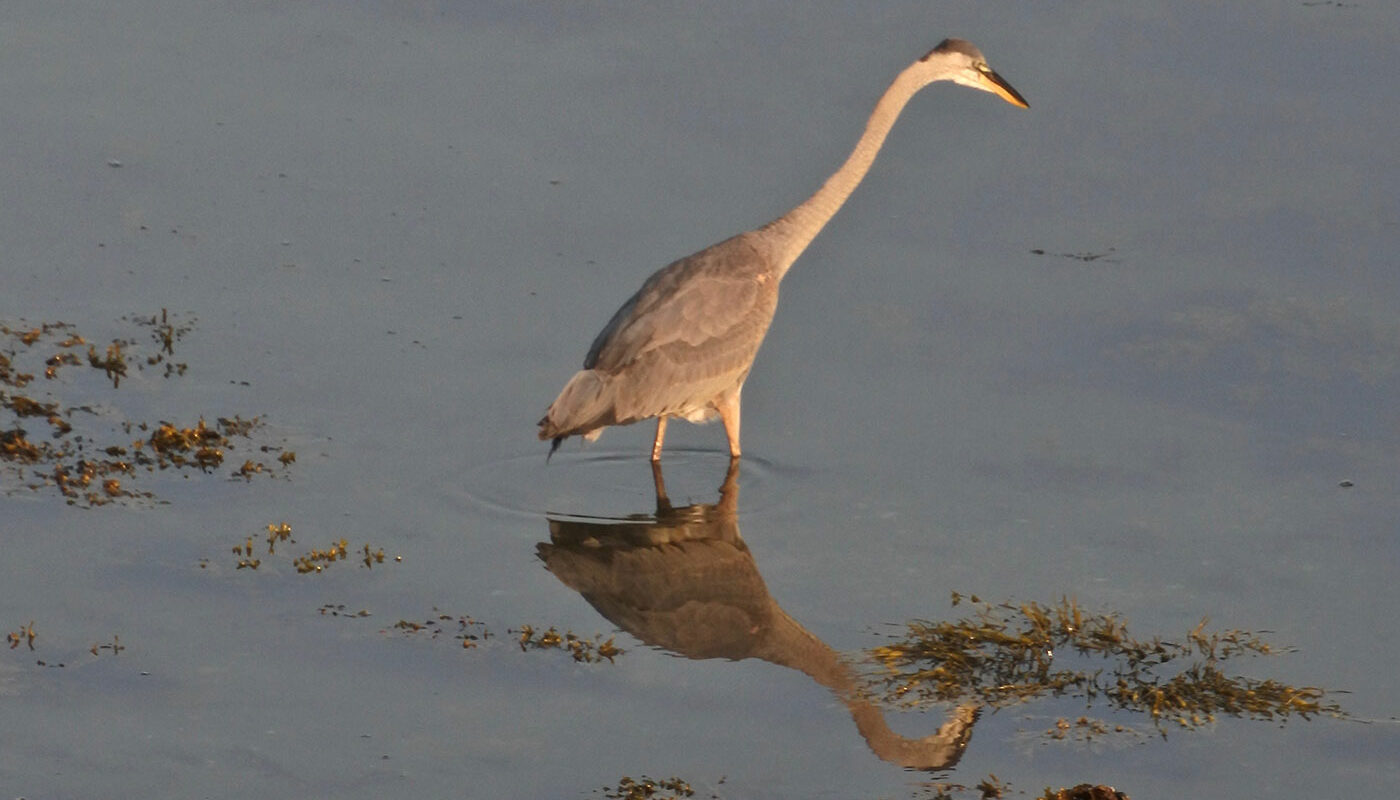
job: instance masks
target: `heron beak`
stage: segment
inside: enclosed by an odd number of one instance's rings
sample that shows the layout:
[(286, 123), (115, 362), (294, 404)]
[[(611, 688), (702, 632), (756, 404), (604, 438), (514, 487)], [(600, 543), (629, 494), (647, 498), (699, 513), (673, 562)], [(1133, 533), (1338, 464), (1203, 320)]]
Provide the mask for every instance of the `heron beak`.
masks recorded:
[(980, 73), (983, 81), (983, 88), (999, 96), (1011, 104), (1021, 108), (1029, 108), (1028, 102), (1004, 79), (993, 70), (989, 69)]

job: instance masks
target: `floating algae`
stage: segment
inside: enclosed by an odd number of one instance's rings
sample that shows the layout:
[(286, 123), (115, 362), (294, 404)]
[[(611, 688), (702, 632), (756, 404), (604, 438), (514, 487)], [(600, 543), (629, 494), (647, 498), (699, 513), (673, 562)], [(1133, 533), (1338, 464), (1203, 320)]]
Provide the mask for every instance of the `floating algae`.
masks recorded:
[[(207, 474), (218, 474), (230, 452), (240, 448), (255, 449), (259, 457), (245, 458), (230, 476), (250, 480), (255, 475), (282, 474), (295, 460), (295, 453), (264, 441), (261, 418), (219, 417), (211, 425), (201, 415), (193, 425), (164, 420), (149, 422), (113, 418), (110, 402), (133, 373), (155, 372), (168, 380), (185, 375), (189, 365), (174, 360), (176, 343), (193, 329), (193, 321), (162, 311), (159, 315), (123, 317), (123, 322), (150, 330), (148, 338), (117, 338), (99, 349), (67, 322), (0, 324), (0, 486), (6, 494), (54, 488), (70, 504), (94, 507), (116, 502), (161, 502), (152, 491), (140, 487), (141, 476), (167, 470), (195, 470)], [(86, 376), (95, 370), (103, 374), (97, 382)], [(32, 431), (35, 421), (47, 426), (46, 430)]]
[[(1134, 638), (1119, 615), (1088, 613), (1070, 598), (1049, 606), (1033, 603), (992, 605), (973, 598), (975, 615), (954, 621), (907, 623), (903, 637), (865, 651), (870, 662), (878, 667), (869, 676), (874, 687), (890, 702), (908, 705), (972, 700), (995, 709), (1047, 696), (1081, 697), (1090, 704), (1099, 700), (1117, 709), (1145, 713), (1163, 736), (1170, 724), (1191, 730), (1214, 722), (1218, 715), (1264, 720), (1346, 715), (1324, 688), (1292, 686), (1276, 680), (1227, 675), (1221, 665), (1241, 655), (1274, 655), (1281, 651), (1256, 634), (1237, 630), (1207, 632), (1205, 620), (1178, 641)], [(1091, 732), (1103, 733), (1108, 729), (1086, 723)], [(955, 593), (954, 606), (963, 598)]]

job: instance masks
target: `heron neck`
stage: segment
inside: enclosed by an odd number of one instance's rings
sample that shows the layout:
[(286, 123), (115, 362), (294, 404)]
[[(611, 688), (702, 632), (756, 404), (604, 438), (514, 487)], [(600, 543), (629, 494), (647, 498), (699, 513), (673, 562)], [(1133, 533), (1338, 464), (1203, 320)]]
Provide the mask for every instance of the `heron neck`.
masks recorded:
[(868, 172), (894, 123), (911, 98), (929, 82), (911, 67), (900, 74), (880, 98), (851, 154), (840, 168), (808, 199), (784, 215), (760, 228), (777, 244), (775, 263), (778, 279), (782, 278), (794, 262), (841, 207)]

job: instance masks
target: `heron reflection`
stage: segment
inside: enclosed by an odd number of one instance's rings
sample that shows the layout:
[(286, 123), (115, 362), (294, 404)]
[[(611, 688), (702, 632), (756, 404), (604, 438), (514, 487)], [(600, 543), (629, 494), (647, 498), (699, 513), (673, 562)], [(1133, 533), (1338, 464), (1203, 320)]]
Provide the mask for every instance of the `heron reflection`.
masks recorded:
[(859, 675), (839, 654), (783, 611), (770, 595), (750, 551), (740, 536), (737, 510), (739, 461), (732, 458), (717, 503), (675, 506), (669, 501), (659, 463), (652, 463), (656, 494), (656, 512), (634, 514), (621, 521), (550, 517), (550, 541), (538, 544), (537, 553), (549, 570), (611, 622), (644, 643), (693, 659), (759, 659), (800, 671), (833, 692), (844, 705), (873, 753), (883, 760), (908, 768), (936, 770), (952, 767), (960, 759), (978, 715), (977, 704), (959, 705), (936, 732), (923, 738), (907, 738), (891, 730), (880, 707), (863, 692)]

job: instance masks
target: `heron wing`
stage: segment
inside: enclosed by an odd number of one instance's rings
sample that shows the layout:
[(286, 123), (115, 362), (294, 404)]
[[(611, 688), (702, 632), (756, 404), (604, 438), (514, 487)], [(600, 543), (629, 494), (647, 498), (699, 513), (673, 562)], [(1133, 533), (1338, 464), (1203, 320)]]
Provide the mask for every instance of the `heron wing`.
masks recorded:
[(776, 306), (776, 282), (769, 278), (762, 254), (742, 235), (720, 243), (671, 264), (652, 275), (618, 311), (595, 339), (583, 367), (616, 373), (652, 353), (666, 354), (669, 360), (697, 367), (710, 361), (729, 363), (736, 358), (751, 360), (763, 338)]

